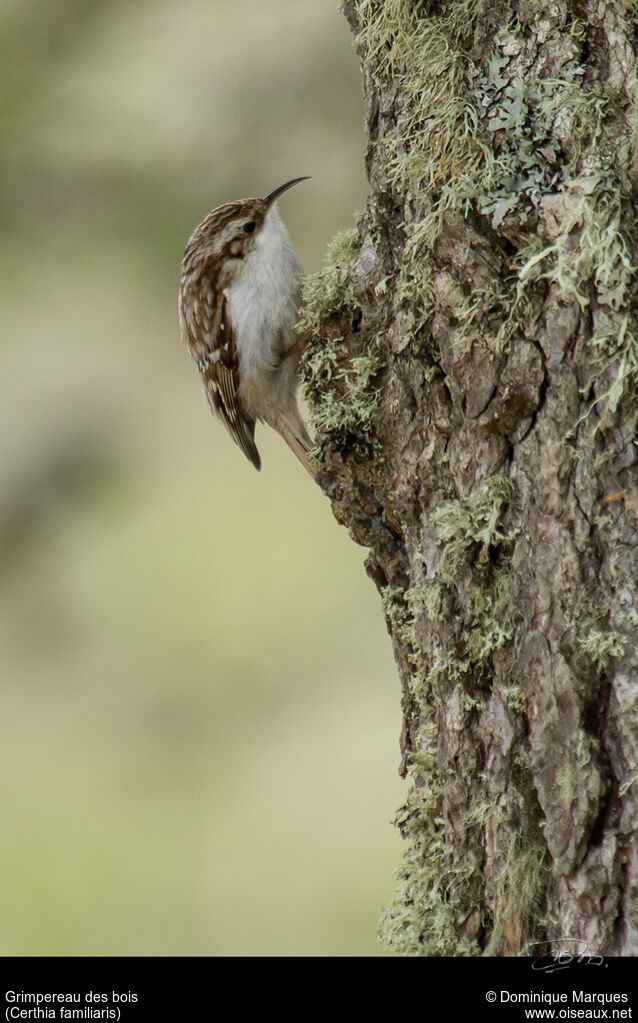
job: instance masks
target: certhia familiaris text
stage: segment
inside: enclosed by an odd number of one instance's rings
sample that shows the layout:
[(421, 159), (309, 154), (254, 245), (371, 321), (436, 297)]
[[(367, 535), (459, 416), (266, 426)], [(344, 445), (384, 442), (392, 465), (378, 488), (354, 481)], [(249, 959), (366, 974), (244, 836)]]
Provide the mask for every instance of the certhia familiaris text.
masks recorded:
[(277, 430), (311, 475), (315, 475), (308, 456), (312, 444), (298, 409), (296, 397), (298, 364), (302, 345), (294, 330), (299, 304), (301, 267), (274, 202), (283, 192), (305, 178), (295, 178), (272, 191), (264, 198), (251, 198), (224, 204), (208, 214), (190, 236), (182, 261), (179, 300), (180, 333), (200, 371), (208, 404), (253, 465), (260, 470), (261, 461), (254, 437), (256, 421), (262, 421)]

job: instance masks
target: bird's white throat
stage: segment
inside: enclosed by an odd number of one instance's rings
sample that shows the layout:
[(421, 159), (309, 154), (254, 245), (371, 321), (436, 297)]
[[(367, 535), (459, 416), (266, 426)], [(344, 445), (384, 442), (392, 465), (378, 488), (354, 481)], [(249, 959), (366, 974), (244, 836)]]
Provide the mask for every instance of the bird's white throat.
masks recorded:
[(277, 209), (273, 207), (268, 211), (250, 254), (245, 257), (241, 270), (227, 289), (229, 309), (244, 377), (274, 368), (294, 339), (294, 327), (298, 311), (301, 267)]

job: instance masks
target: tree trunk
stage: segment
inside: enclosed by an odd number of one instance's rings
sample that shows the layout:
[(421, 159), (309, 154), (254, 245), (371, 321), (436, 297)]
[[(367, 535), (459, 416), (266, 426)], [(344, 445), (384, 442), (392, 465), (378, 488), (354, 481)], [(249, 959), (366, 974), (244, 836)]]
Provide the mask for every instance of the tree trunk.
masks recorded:
[(638, 361), (636, 146), (636, 4), (617, 0), (347, 0), (344, 11), (357, 37), (365, 85), (370, 195), (358, 227), (335, 238), (324, 270), (306, 280), (304, 326), (314, 333), (305, 361), (306, 386), (317, 443), (321, 485), (354, 539), (370, 549), (366, 569), (380, 592), (402, 682), (403, 770), (412, 776), (412, 789), (397, 822), (408, 844), (396, 898), (381, 920), (381, 937), (393, 949), (407, 955), (514, 955), (578, 939), (591, 954), (638, 954), (638, 751), (637, 700), (638, 492), (636, 440)]

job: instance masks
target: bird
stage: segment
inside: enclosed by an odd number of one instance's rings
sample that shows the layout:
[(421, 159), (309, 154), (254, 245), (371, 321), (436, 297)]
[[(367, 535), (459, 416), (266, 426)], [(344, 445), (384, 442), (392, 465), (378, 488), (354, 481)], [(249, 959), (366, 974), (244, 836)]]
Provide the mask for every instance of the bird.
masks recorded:
[(301, 294), (300, 276), (302, 269), (276, 205), (276, 199), (308, 176), (291, 179), (260, 198), (249, 198), (226, 203), (211, 211), (192, 232), (182, 258), (179, 294), (179, 318), (181, 338), (199, 368), (208, 405), (255, 468), (261, 470), (261, 458), (255, 442), (255, 423), (263, 422), (278, 432), (314, 480), (315, 472), (311, 459), (312, 442), (297, 405), (298, 363), (306, 340), (295, 333)]

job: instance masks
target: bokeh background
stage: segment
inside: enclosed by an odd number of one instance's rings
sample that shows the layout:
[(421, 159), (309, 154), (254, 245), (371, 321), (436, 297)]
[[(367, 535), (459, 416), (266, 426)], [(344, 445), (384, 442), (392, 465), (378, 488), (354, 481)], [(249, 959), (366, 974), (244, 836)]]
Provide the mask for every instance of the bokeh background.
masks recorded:
[(313, 175), (279, 205), (306, 271), (317, 270), (331, 234), (348, 226), (365, 199), (361, 83), (348, 28), (334, 0), (120, 0), (0, 0), (0, 81), (3, 157), (0, 164), (2, 379), (0, 449), (1, 713), (0, 953), (19, 955), (375, 955), (378, 911), (391, 898), (401, 842), (390, 822), (403, 796), (398, 765), (399, 686), (377, 596), (362, 569), (364, 554), (334, 521), (329, 506), (276, 435), (258, 433), (265, 469), (258, 475), (208, 413), (196, 371), (178, 338), (176, 303), (180, 258), (189, 232), (208, 210), (226, 200), (264, 193), (292, 176)]

